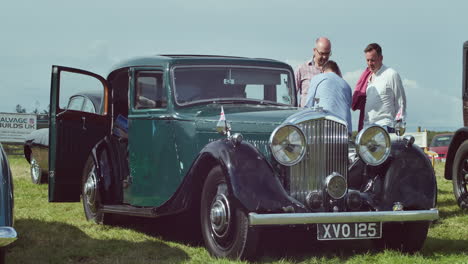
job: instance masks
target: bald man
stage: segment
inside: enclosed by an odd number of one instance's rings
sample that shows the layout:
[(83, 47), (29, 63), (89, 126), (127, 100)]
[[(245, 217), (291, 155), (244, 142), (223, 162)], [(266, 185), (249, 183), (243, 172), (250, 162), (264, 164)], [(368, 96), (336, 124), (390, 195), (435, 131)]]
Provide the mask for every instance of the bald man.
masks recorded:
[(324, 37), (320, 37), (316, 39), (315, 47), (313, 50), (313, 55), (312, 59), (302, 64), (296, 72), (296, 77), (295, 75), (297, 91), (299, 95), (299, 106), (304, 107), (307, 98), (310, 81), (312, 77), (322, 72), (322, 67), (328, 60), (331, 55), (331, 43), (329, 39)]

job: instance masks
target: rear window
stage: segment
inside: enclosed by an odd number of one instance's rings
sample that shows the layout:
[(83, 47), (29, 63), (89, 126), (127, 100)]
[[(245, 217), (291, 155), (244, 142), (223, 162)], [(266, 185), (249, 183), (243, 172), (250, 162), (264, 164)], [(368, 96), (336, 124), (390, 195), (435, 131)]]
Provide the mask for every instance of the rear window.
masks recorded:
[(446, 136), (438, 136), (434, 137), (433, 141), (431, 146), (434, 147), (448, 146), (449, 145), (451, 141), (453, 136), (452, 135), (448, 135)]

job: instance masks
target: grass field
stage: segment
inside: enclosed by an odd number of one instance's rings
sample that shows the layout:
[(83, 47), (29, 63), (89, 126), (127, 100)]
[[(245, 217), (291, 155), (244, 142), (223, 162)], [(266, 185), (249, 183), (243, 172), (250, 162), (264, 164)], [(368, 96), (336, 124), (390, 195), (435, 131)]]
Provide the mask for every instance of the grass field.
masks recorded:
[[(194, 239), (190, 231), (177, 225), (174, 219), (149, 220), (132, 218), (132, 222), (122, 225), (109, 226), (97, 225), (85, 220), (81, 203), (48, 203), (48, 185), (33, 185), (30, 180), (28, 164), (22, 156), (10, 156), (10, 165), (12, 169), (15, 187), (15, 225), (19, 238), (8, 250), (6, 263), (110, 263), (114, 264), (125, 263), (243, 263), (245, 262), (211, 258), (199, 239)], [(451, 183), (443, 178), (443, 163), (435, 165), (438, 184), (438, 206), (441, 218), (431, 227), (423, 250), (416, 255), (407, 255), (392, 251), (374, 251), (369, 241), (343, 243), (339, 242), (318, 243), (311, 239), (298, 239), (301, 234), (293, 236), (284, 232), (270, 232), (261, 243), (264, 249), (259, 252), (258, 263), (436, 263), (468, 263), (468, 212), (459, 209), (454, 200)]]

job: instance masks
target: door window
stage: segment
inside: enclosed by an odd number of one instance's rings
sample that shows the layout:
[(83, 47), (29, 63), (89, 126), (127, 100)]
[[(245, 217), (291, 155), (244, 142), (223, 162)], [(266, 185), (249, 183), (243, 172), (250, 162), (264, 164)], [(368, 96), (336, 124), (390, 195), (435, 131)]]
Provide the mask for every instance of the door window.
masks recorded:
[(83, 106), (82, 111), (90, 113), (96, 113), (96, 111), (95, 107), (92, 102), (91, 100), (87, 99), (85, 99), (84, 102)]
[(134, 104), (135, 109), (146, 109), (165, 108), (167, 105), (167, 98), (165, 90), (163, 86), (163, 76), (162, 72), (156, 71), (140, 71), (136, 73), (135, 93)]
[(93, 94), (97, 98), (99, 98), (100, 102), (97, 102), (98, 107), (102, 103), (103, 93), (102, 83), (98, 79), (85, 75), (73, 72), (62, 71), (60, 75), (60, 82), (59, 103), (58, 105), (60, 109), (65, 109), (81, 111), (86, 111), (81, 109), (85, 106), (88, 111), (85, 112), (95, 113), (100, 111), (91, 111), (91, 107), (87, 104), (93, 102), (89, 102), (83, 105), (84, 96), (75, 96), (80, 93)]
[(67, 107), (68, 110), (73, 110), (80, 111), (82, 107), (84, 98), (80, 96), (77, 96), (70, 98), (70, 100)]

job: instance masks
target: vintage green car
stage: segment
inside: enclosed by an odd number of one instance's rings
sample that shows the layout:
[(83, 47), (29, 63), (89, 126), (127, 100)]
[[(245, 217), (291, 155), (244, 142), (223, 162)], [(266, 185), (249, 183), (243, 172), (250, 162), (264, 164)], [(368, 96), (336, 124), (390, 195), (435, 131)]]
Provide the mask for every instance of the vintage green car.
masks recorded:
[[(298, 108), (292, 67), (276, 60), (220, 56), (184, 55), (163, 55), (131, 59), (116, 65), (106, 78), (87, 71), (59, 66), (52, 66), (49, 168), (49, 201), (54, 202), (79, 202), (81, 194), (86, 218), (104, 224), (110, 215), (119, 214), (154, 218), (192, 211), (192, 219), (198, 219), (206, 248), (214, 257), (249, 258), (255, 255), (262, 229), (267, 226), (287, 227), (308, 226), (319, 240), (373, 239), (377, 245), (412, 252), (420, 249), (425, 241), (430, 222), (438, 218), (436, 204), (436, 179), (429, 161), (411, 137), (399, 137), (394, 141), (380, 125), (369, 126), (359, 133), (355, 142), (357, 158), (348, 158), (349, 136), (346, 122), (318, 107), (311, 109)], [(65, 109), (68, 96), (81, 89), (102, 91), (103, 110), (100, 114)]]

